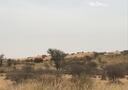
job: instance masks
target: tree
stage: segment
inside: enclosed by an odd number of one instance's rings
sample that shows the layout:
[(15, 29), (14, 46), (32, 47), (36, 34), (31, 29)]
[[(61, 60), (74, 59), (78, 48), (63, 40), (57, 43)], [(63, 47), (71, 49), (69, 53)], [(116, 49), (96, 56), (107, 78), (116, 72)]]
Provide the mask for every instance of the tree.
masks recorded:
[(53, 60), (56, 68), (58, 71), (60, 69), (64, 60), (64, 58), (66, 55), (63, 51), (55, 49), (48, 49), (47, 53), (51, 55), (51, 60)]
[(125, 73), (126, 75), (126, 70), (125, 66), (122, 65), (124, 64), (122, 64), (118, 63), (120, 64), (109, 65), (104, 68), (104, 71), (106, 75), (109, 79), (110, 81), (111, 79), (113, 83), (114, 82), (118, 81), (119, 78), (124, 77)]
[(4, 58), (4, 54), (1, 54), (0, 57), (0, 66), (2, 66)]
[(12, 65), (13, 61), (12, 59), (7, 59), (7, 66), (11, 67), (10, 66)]

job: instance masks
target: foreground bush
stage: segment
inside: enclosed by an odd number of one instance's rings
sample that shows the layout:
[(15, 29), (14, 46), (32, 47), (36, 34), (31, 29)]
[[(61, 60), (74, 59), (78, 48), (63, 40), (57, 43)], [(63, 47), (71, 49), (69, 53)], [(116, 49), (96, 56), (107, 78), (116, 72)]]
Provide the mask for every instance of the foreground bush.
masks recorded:
[(35, 74), (34, 76), (34, 69), (30, 66), (24, 66), (21, 70), (17, 69), (16, 69), (12, 71), (7, 73), (6, 78), (7, 79), (11, 79), (9, 80), (14, 81), (18, 83), (22, 81), (23, 80), (27, 79), (34, 78)]
[(9, 72), (7, 72), (6, 77), (6, 79), (8, 79), (17, 83), (20, 83), (25, 80), (30, 79), (36, 79), (40, 77), (42, 75), (53, 75), (57, 76), (57, 74), (58, 74), (56, 70), (42, 69), (38, 68), (40, 69), (34, 69), (34, 67), (30, 65), (26, 65), (21, 68), (23, 69), (15, 69)]

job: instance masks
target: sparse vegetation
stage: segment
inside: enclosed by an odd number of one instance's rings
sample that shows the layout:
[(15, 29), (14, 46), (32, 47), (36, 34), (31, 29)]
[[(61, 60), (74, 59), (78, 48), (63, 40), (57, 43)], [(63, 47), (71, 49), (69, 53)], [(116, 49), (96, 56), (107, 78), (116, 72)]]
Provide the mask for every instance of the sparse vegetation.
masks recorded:
[[(94, 52), (94, 54), (92, 53), (86, 55), (84, 52), (79, 52), (70, 56), (69, 54), (66, 54), (62, 51), (55, 49), (49, 49), (47, 54), (50, 54), (50, 58), (45, 60), (44, 58), (40, 58), (28, 59), (28, 58), (23, 61), (19, 60), (7, 59), (5, 60), (2, 54), (1, 58), (2, 62), (0, 69), (0, 77), (5, 77), (2, 80), (11, 82), (11, 86), (12, 87), (3, 89), (0, 85), (0, 90), (127, 90), (128, 87), (124, 88), (123, 84), (124, 85), (128, 83), (128, 79), (124, 77), (128, 74), (128, 55), (126, 51), (120, 54), (112, 54), (98, 53)], [(114, 82), (120, 82), (124, 84), (116, 83)], [(121, 80), (125, 78), (125, 82)], [(96, 81), (100, 80), (100, 82)], [(3, 58), (4, 59), (4, 63), (3, 60)], [(112, 81), (111, 82), (111, 83), (108, 82)]]

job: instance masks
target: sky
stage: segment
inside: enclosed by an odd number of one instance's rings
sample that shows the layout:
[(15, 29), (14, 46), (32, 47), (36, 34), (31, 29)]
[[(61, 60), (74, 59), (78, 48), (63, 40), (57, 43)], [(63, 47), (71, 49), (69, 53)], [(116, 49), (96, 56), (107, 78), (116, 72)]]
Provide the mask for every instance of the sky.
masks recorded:
[(6, 55), (6, 57), (14, 57), (12, 58), (20, 57), (33, 56), (35, 55), (46, 54), (48, 48), (56, 48), (64, 51), (70, 53), (70, 52), (85, 51), (105, 51), (124, 50), (128, 49), (128, 0), (0, 0), (0, 53), (2, 53)]

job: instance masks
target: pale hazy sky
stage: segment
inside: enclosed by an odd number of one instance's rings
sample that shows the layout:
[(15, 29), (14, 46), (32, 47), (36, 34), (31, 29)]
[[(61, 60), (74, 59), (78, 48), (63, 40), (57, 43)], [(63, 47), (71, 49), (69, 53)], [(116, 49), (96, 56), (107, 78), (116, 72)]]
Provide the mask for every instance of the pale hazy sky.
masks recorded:
[(41, 54), (45, 54), (48, 48), (57, 48), (62, 50), (66, 52), (87, 51), (102, 51), (121, 50), (128, 49), (128, 6), (128, 0), (0, 0), (0, 53), (4, 53), (7, 57), (14, 57), (31, 56)]

